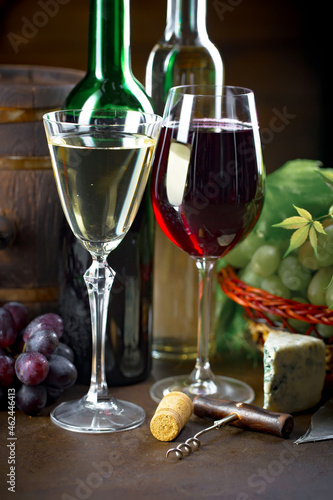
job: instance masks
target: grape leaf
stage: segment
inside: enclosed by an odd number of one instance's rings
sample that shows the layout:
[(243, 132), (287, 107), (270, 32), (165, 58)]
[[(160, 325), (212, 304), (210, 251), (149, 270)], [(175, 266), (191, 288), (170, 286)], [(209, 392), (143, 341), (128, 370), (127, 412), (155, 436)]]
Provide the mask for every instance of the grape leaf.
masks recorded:
[(302, 227), (301, 227), (295, 231), (292, 235), (290, 239), (290, 243), (289, 247), (286, 252), (285, 255), (286, 256), (291, 252), (296, 249), (300, 247), (307, 239), (309, 234), (309, 231), (311, 226), (312, 225), (308, 224)]
[(284, 257), (294, 250), (300, 247), (305, 242), (308, 237), (311, 245), (317, 255), (318, 233), (326, 234), (324, 227), (318, 220), (313, 220), (311, 213), (307, 210), (293, 205), (299, 216), (290, 217), (279, 223), (274, 225), (273, 227), (281, 227), (287, 229), (296, 229), (296, 230), (291, 237), (289, 247), (285, 253)]
[(272, 225), (274, 226), (272, 227), (281, 227), (287, 229), (297, 229), (306, 225), (309, 224), (309, 220), (304, 219), (303, 217), (298, 216), (295, 216), (287, 218), (285, 220), (280, 223)]
[(328, 171), (325, 169), (321, 169), (317, 172), (322, 176), (326, 183), (327, 184), (331, 187), (333, 187), (333, 173), (332, 171)]
[(296, 210), (301, 217), (302, 218), (308, 221), (313, 221), (312, 216), (309, 211), (306, 210), (302, 208), (296, 207), (298, 206), (293, 205)]
[(309, 239), (310, 243), (313, 248), (316, 255), (317, 255), (317, 247), (318, 239), (316, 230), (314, 225), (312, 225), (309, 230)]
[(313, 222), (313, 225), (316, 232), (324, 234), (328, 234), (325, 231), (325, 230), (323, 226), (320, 222), (316, 220), (316, 221)]

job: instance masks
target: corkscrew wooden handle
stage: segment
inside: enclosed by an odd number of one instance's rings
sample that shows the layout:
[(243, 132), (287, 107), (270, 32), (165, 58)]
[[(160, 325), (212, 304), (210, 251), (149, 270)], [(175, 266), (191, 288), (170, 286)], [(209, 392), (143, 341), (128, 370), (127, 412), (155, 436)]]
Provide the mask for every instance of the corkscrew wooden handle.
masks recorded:
[(236, 426), (262, 432), (273, 434), (283, 438), (287, 438), (293, 430), (294, 422), (292, 415), (281, 413), (273, 412), (245, 403), (222, 400), (214, 399), (209, 397), (197, 396), (194, 400), (194, 414), (200, 417), (206, 417), (218, 420), (223, 418), (231, 414), (237, 414), (238, 418), (229, 424)]

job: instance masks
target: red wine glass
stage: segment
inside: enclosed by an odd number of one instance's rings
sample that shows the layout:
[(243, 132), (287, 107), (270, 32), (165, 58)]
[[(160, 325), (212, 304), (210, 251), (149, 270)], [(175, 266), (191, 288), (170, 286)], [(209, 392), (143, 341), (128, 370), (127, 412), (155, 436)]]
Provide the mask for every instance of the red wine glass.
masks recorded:
[(168, 377), (153, 384), (150, 391), (151, 397), (158, 403), (166, 393), (176, 390), (184, 392), (192, 398), (198, 395), (210, 395), (236, 401), (252, 402), (254, 395), (253, 389), (242, 381), (227, 377), (214, 375), (210, 366), (209, 355), (211, 284), (212, 271), (217, 260), (225, 255), (251, 232), (261, 212), (264, 195), (264, 168), (262, 159), (259, 130), (253, 91), (244, 88), (227, 86), (188, 85), (172, 88), (169, 92), (165, 108), (159, 140), (157, 145), (151, 180), (151, 195), (154, 212), (158, 224), (170, 240), (193, 258), (199, 274), (198, 337), (198, 351), (195, 366), (191, 374), (178, 377)]

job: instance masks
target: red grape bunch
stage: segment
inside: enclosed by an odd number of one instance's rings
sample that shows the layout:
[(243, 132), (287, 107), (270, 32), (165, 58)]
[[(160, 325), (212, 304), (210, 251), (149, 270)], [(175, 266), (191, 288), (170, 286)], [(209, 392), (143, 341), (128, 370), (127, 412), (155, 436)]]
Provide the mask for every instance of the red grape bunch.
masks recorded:
[(37, 415), (43, 408), (53, 403), (60, 397), (64, 390), (70, 387), (76, 382), (77, 372), (74, 362), (74, 354), (71, 348), (60, 340), (64, 330), (62, 318), (56, 313), (46, 313), (36, 317), (28, 323), (28, 311), (24, 304), (12, 301), (4, 304), (0, 309), (0, 401), (5, 407), (8, 387), (15, 387), (16, 393), (16, 405), (18, 409), (30, 415)]

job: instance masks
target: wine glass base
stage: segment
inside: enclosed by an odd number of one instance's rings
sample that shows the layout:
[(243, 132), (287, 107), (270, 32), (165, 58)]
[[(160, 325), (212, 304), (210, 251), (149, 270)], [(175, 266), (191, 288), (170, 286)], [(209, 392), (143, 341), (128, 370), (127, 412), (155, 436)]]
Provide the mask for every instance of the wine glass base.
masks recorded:
[(158, 403), (160, 402), (162, 398), (170, 392), (177, 391), (185, 393), (192, 399), (196, 396), (210, 396), (226, 400), (240, 402), (250, 403), (254, 400), (255, 394), (254, 390), (247, 384), (239, 380), (223, 376), (219, 376), (215, 375), (213, 381), (198, 383), (190, 383), (188, 374), (181, 377), (169, 377), (161, 380), (152, 385), (150, 389), (150, 395), (153, 400)]
[(50, 415), (51, 420), (57, 425), (67, 430), (84, 433), (103, 433), (120, 432), (138, 427), (145, 420), (145, 411), (139, 406), (133, 403), (116, 399), (111, 399), (108, 401), (95, 404), (87, 401), (85, 397), (79, 400), (66, 402), (62, 403), (53, 410)]

